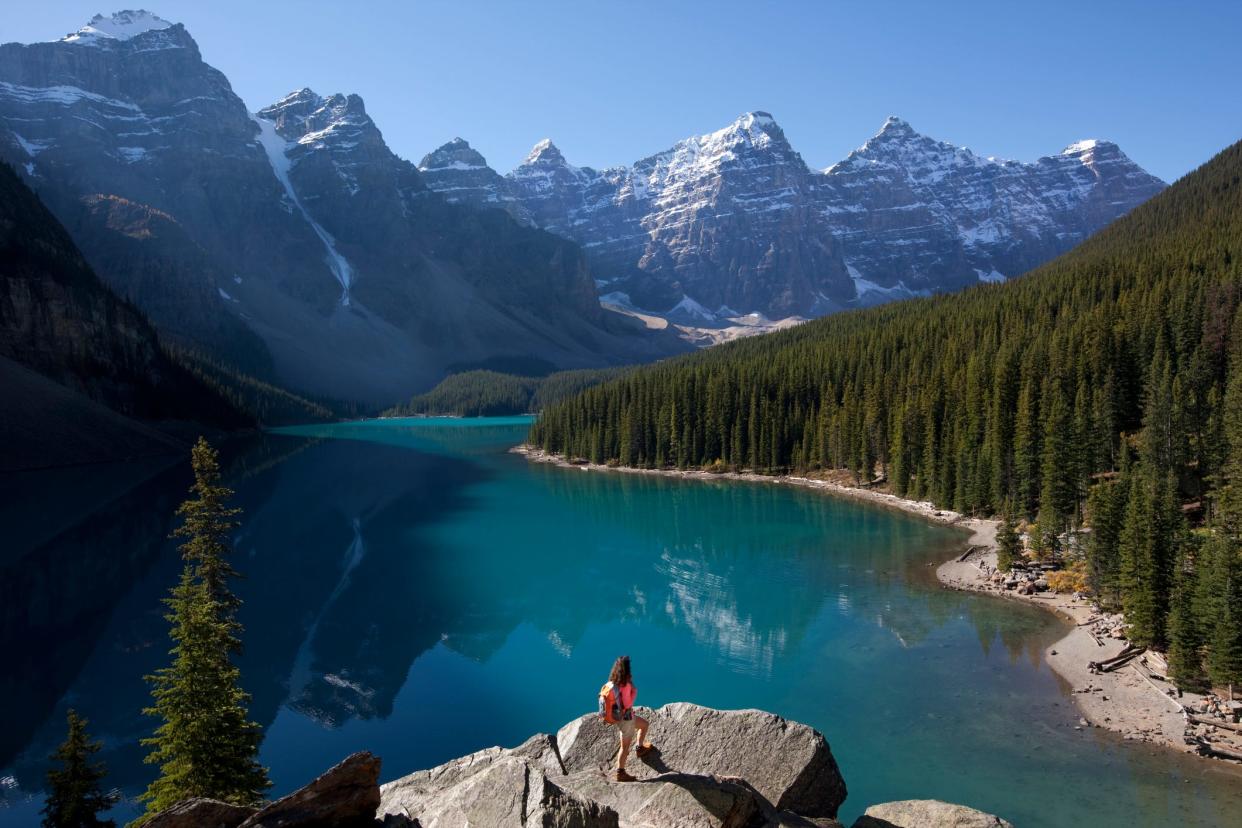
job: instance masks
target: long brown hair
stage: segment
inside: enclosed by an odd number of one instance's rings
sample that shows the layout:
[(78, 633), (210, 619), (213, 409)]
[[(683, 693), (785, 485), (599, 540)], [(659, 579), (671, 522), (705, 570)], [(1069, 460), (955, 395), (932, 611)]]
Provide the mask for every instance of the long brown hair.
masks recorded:
[(618, 687), (630, 684), (632, 679), (630, 659), (628, 655), (622, 655), (616, 659), (610, 673), (609, 681)]

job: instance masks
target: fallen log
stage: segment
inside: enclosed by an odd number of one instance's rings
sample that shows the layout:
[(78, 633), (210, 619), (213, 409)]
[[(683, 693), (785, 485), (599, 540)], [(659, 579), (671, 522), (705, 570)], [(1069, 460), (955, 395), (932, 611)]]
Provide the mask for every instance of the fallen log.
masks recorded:
[(1193, 723), (1207, 725), (1237, 732), (1242, 732), (1242, 724), (1237, 724), (1222, 720), (1209, 718), (1188, 713), (1187, 718)]
[(1242, 761), (1242, 751), (1238, 751), (1217, 746), (1202, 739), (1198, 739), (1197, 742), (1200, 752), (1207, 755), (1217, 756), (1235, 760)]
[(965, 562), (968, 557), (976, 551), (982, 548), (982, 547), (975, 545), (971, 545), (957, 558), (956, 562), (959, 563)]
[(1099, 661), (1092, 661), (1088, 662), (1088, 668), (1100, 672), (1111, 672), (1123, 666), (1144, 652), (1146, 648), (1130, 644), (1117, 656)]

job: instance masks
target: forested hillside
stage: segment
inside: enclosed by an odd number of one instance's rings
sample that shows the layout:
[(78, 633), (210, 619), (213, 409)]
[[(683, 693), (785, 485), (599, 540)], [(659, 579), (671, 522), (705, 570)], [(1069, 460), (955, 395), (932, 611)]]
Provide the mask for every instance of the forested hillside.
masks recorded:
[(861, 483), (883, 478), (893, 492), (973, 514), (1005, 513), (1034, 521), (1033, 543), (1042, 554), (1055, 549), (1067, 527), (1092, 524), (1088, 561), (1091, 585), (1105, 603), (1124, 606), (1134, 640), (1172, 648), (1176, 670), (1188, 681), (1202, 680), (1199, 658), (1207, 644), (1208, 666), (1216, 680), (1242, 681), (1242, 574), (1239, 563), (1242, 504), (1242, 145), (1238, 143), (1073, 251), (1017, 280), (950, 296), (905, 302), (834, 317), (642, 369), (545, 410), (530, 439), (545, 449), (595, 461), (647, 467), (713, 467), (778, 473), (849, 469)]
[(586, 389), (621, 376), (631, 368), (625, 367), (558, 371), (544, 377), (522, 376), (487, 370), (476, 370), (450, 375), (428, 392), (414, 397), (407, 403), (383, 412), (387, 416), (436, 415), (471, 416), (500, 416), (538, 412), (551, 405)]

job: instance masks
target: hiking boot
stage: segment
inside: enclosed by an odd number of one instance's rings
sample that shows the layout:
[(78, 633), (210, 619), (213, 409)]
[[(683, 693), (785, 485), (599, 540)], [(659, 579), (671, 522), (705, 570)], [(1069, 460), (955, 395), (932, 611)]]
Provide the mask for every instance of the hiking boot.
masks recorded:
[(616, 769), (614, 777), (616, 782), (631, 782), (636, 781), (636, 777), (635, 777), (623, 769)]
[(635, 751), (638, 757), (644, 757), (656, 750), (654, 743), (643, 746), (638, 746)]

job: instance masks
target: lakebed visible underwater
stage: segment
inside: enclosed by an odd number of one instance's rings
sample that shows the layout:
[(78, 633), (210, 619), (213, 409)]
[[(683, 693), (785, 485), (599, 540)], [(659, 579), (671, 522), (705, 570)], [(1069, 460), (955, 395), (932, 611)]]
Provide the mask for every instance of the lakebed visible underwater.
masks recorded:
[[(1000, 814), (1020, 826), (1242, 826), (1242, 775), (1231, 769), (1076, 726), (1079, 718), (1068, 691), (1042, 662), (1042, 650), (1064, 633), (1064, 622), (1035, 608), (940, 588), (931, 567), (962, 546), (963, 534), (899, 512), (796, 487), (589, 472), (530, 463), (506, 450), (523, 439), (528, 419), (478, 420), (390, 420), (288, 429), (224, 448), (226, 475), (245, 514), (236, 538), (246, 650), (239, 660), (277, 795), (303, 783), (353, 750), (369, 749), (383, 758), (388, 779), (494, 744), (512, 745), (588, 711), (615, 655), (632, 655), (641, 705), (686, 700), (719, 708), (758, 707), (810, 724), (827, 736), (851, 792), (841, 814), (846, 825), (870, 803), (903, 798), (940, 798)], [(65, 708), (77, 707), (105, 743), (111, 783), (132, 797), (151, 776), (138, 741), (154, 724), (140, 713), (149, 698), (142, 677), (165, 662), (168, 643), (161, 599), (180, 567), (169, 533), (189, 480), (188, 462), (165, 468), (92, 468), (0, 477), (0, 510), (10, 542), (0, 556), (4, 704), (0, 708), (0, 826), (35, 824), (46, 757), (62, 737)], [(114, 814), (121, 820), (136, 812), (129, 803)]]

